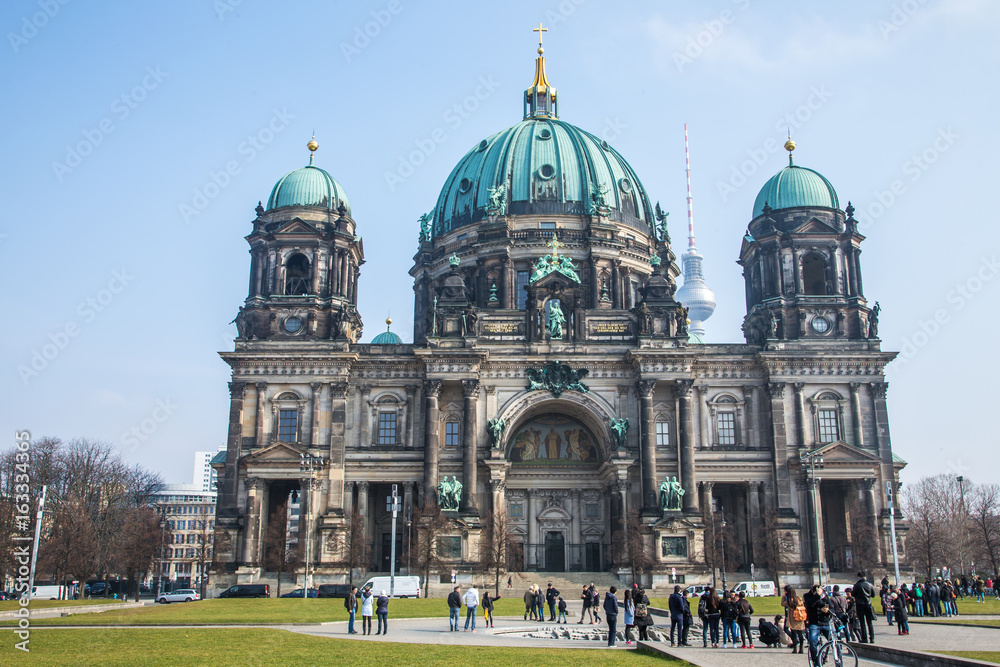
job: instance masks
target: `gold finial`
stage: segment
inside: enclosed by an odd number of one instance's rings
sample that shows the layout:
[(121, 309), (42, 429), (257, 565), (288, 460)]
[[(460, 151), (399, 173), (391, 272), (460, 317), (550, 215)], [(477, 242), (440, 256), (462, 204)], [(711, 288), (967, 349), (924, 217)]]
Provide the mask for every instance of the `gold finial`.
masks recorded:
[(385, 321), (387, 325), (387, 333), (389, 330), (390, 325), (391, 327), (392, 319), (388, 315)]
[(539, 43), (538, 52), (539, 55), (543, 55), (544, 51), (542, 44), (543, 38), (543, 32), (548, 31), (548, 29), (542, 27), (542, 23), (540, 22), (537, 28), (532, 29), (534, 32), (538, 32)]
[(315, 138), (314, 134), (311, 139), (307, 144), (307, 148), (309, 149), (310, 153), (309, 164), (312, 165), (313, 163), (313, 156), (319, 145)]
[(789, 129), (788, 138), (786, 142), (785, 141), (784, 147), (789, 153), (789, 165), (793, 165), (792, 158), (792, 152), (796, 149), (796, 144), (791, 138)]

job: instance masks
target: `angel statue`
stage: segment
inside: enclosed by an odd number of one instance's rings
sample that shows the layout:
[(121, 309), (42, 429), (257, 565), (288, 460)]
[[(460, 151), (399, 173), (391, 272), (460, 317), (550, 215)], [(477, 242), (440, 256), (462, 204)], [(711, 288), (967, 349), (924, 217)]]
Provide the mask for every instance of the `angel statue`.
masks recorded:
[(657, 222), (656, 228), (659, 233), (659, 239), (669, 244), (671, 242), (667, 227), (667, 217), (669, 216), (669, 212), (664, 212), (661, 208), (658, 201), (655, 206), (655, 218)]
[(431, 240), (432, 236), (433, 217), (431, 213), (427, 213), (419, 216), (420, 230), (418, 241), (422, 242)]

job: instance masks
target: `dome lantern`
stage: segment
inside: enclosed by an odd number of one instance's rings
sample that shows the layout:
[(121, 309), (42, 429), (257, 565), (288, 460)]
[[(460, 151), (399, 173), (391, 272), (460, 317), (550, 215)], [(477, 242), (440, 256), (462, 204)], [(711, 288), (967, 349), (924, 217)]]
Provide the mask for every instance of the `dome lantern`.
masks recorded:
[(542, 33), (548, 30), (540, 22), (538, 27), (532, 30), (539, 33), (539, 45), (537, 51), (535, 74), (532, 85), (525, 90), (524, 107), (524, 118), (558, 118), (557, 109), (557, 90), (550, 85), (547, 79), (545, 58), (542, 43)]

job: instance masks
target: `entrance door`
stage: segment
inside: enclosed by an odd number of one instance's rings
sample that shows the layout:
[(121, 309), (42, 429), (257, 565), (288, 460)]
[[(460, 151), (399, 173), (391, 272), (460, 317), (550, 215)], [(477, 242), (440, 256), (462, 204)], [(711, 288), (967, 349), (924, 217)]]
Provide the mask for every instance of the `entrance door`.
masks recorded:
[[(385, 572), (389, 572), (391, 560), (391, 533), (386, 532), (382, 534), (381, 555), (379, 571)], [(402, 561), (402, 533), (397, 533), (396, 538), (396, 554), (395, 572), (399, 573)]]
[(558, 572), (565, 571), (565, 539), (563, 533), (559, 532), (547, 532), (545, 539), (545, 570), (552, 572)]
[(585, 565), (586, 571), (595, 572), (603, 571), (603, 564), (601, 561), (601, 545), (598, 543), (588, 543), (584, 545), (585, 549)]

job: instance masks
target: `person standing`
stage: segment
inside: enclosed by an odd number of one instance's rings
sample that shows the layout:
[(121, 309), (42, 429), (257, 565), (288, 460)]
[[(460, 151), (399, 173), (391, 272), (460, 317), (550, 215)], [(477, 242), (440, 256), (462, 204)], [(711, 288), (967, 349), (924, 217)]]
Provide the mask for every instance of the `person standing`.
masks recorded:
[(684, 598), (679, 585), (675, 585), (673, 593), (669, 596), (668, 605), (671, 623), (670, 634), (670, 643), (671, 647), (676, 646), (674, 636), (676, 628), (677, 634), (677, 642), (683, 645), (682, 636), (684, 613)]
[(848, 621), (847, 608), (848, 603), (847, 598), (840, 594), (840, 585), (833, 585), (832, 593), (829, 599), (829, 605), (832, 613), (843, 627), (845, 641), (849, 641)]
[(786, 631), (792, 641), (792, 652), (802, 654), (804, 647), (804, 639), (805, 623), (807, 619), (807, 613), (804, 602), (797, 594), (792, 586), (786, 585), (784, 589), (784, 594), (781, 600), (781, 604), (786, 610)]
[(512, 574), (508, 576), (507, 585), (507, 589), (510, 590), (513, 588), (512, 578)]
[(648, 612), (649, 599), (641, 588), (634, 590), (633, 601), (635, 608), (635, 620), (638, 631), (638, 639), (641, 641), (648, 641), (647, 631), (649, 626), (653, 624), (650, 616)]
[(584, 587), (581, 597), (582, 601), (582, 605), (581, 618), (578, 624), (583, 624), (585, 615), (587, 615), (590, 621), (592, 620), (591, 609), (591, 597), (588, 588)]
[(859, 579), (853, 586), (852, 593), (856, 603), (858, 619), (860, 624), (861, 643), (875, 643), (875, 636), (873, 623), (874, 611), (872, 607), (872, 598), (875, 592), (871, 583), (867, 581), (864, 571), (860, 571), (858, 575)]
[(820, 634), (828, 639), (832, 639), (830, 626), (833, 618), (824, 588), (816, 583), (803, 597), (807, 614), (808, 637), (810, 660), (810, 664), (818, 665), (818, 649)]
[(635, 627), (635, 607), (631, 590), (626, 589), (623, 594), (622, 610), (624, 630), (624, 636), (627, 645), (631, 645), (630, 629)]
[(705, 615), (709, 629), (709, 636), (713, 648), (718, 648), (719, 644), (719, 628), (721, 617), (721, 610), (722, 602), (718, 594), (717, 589), (713, 587), (708, 594), (708, 598), (705, 605)]
[(558, 599), (558, 612), (557, 623), (568, 624), (567, 608), (567, 604), (565, 600), (560, 596)]
[(896, 594), (892, 600), (892, 604), (894, 608), (894, 616), (896, 620), (898, 635), (909, 635), (908, 616), (908, 612), (906, 602), (905, 594)]
[(742, 648), (754, 649), (753, 638), (751, 632), (751, 622), (754, 611), (752, 606), (746, 596), (745, 592), (740, 591), (738, 605), (738, 624), (740, 629)]
[(484, 590), (481, 604), (484, 614), (484, 619), (486, 623), (486, 627), (493, 628), (493, 611), (494, 605), (493, 600), (490, 596), (488, 590)]
[(389, 599), (384, 589), (381, 593), (376, 602), (377, 628), (376, 635), (386, 635), (388, 628), (387, 617), (388, 619), (388, 609)]
[(460, 587), (456, 585), (453, 590), (448, 596), (447, 600), (449, 608), (449, 627), (450, 631), (457, 631), (460, 620), (460, 612), (462, 605), (462, 598), (460, 592)]
[(472, 633), (476, 633), (476, 617), (480, 599), (479, 593), (475, 585), (472, 585), (467, 591), (464, 597), (464, 601), (467, 609), (467, 612), (464, 631), (468, 631), (471, 618)]
[(370, 588), (366, 586), (362, 593), (361, 600), (361, 608), (363, 632), (364, 635), (371, 635), (373, 608), (373, 604), (374, 600), (372, 592)]
[(561, 592), (554, 588), (551, 582), (550, 582), (545, 593), (545, 599), (548, 604), (550, 613), (549, 622), (553, 622), (556, 621), (556, 602)]
[(591, 608), (595, 619), (593, 624), (599, 624), (601, 621), (599, 614), (600, 604), (600, 597), (595, 585), (591, 582), (589, 589), (591, 597)]
[(616, 644), (616, 629), (619, 606), (618, 600), (615, 595), (616, 591), (616, 586), (611, 586), (605, 597), (603, 605), (608, 626), (608, 647), (614, 647)]
[(727, 648), (727, 641), (731, 638), (734, 649), (737, 633), (738, 605), (734, 599), (731, 591), (725, 591), (722, 603), (722, 609), (721, 616), (723, 624), (723, 631), (722, 648)]
[(524, 621), (529, 620), (529, 614), (531, 620), (535, 620), (534, 593), (534, 587), (533, 585), (524, 593), (523, 599), (525, 606)]
[(349, 615), (348, 630), (348, 634), (358, 634), (354, 628), (355, 622), (355, 616), (357, 609), (357, 598), (356, 596), (357, 588), (352, 585), (350, 591), (345, 598), (344, 605), (347, 610)]

